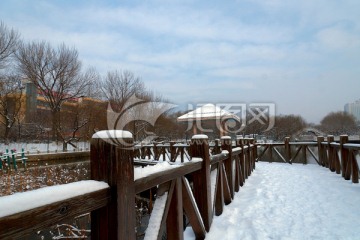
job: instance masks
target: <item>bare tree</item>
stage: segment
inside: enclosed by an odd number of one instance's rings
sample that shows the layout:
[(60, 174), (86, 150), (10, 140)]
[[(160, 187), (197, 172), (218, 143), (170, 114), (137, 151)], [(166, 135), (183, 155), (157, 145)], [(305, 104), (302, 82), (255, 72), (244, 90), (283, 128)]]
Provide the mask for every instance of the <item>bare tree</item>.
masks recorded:
[(118, 112), (122, 111), (125, 104), (134, 94), (140, 95), (145, 92), (145, 88), (143, 83), (139, 77), (135, 76), (132, 72), (128, 71), (109, 71), (103, 81), (103, 87), (102, 85), (103, 92), (106, 98), (110, 103), (113, 109)]
[(147, 90), (140, 78), (135, 76), (132, 72), (128, 71), (118, 72), (120, 71), (115, 71), (111, 72), (108, 72), (103, 82), (103, 91), (106, 98), (115, 112), (108, 112), (108, 128), (123, 129), (130, 130), (133, 134), (135, 141), (140, 140), (149, 136), (155, 135), (156, 134), (150, 131), (155, 124), (160, 115), (166, 112), (173, 105), (165, 103), (168, 102), (164, 100), (159, 96), (155, 96), (155, 94)]
[(321, 130), (330, 134), (336, 135), (347, 134), (355, 134), (357, 130), (357, 126), (355, 117), (345, 112), (340, 111), (338, 112), (332, 112), (327, 115), (321, 120), (320, 124), (320, 128)]
[(285, 137), (289, 137), (293, 135), (306, 127), (307, 125), (306, 121), (300, 116), (298, 115), (279, 115), (281, 116), (276, 116), (275, 121), (275, 125), (272, 129), (267, 132), (265, 132), (265, 134), (278, 141), (283, 141)]
[(87, 93), (88, 88), (94, 79), (92, 71), (83, 74), (81, 70), (81, 63), (78, 57), (78, 51), (74, 48), (68, 48), (65, 44), (61, 44), (57, 49), (53, 48), (48, 42), (34, 42), (26, 44), (20, 44), (16, 55), (18, 62), (18, 68), (23, 75), (37, 87), (46, 100), (52, 116), (52, 124), (53, 138), (59, 137), (62, 129), (61, 128), (60, 114), (63, 103), (66, 101), (82, 96)]
[[(110, 104), (112, 110), (118, 113), (122, 116), (123, 122), (131, 122), (133, 117), (133, 113), (136, 108), (133, 108), (129, 111), (125, 110), (130, 106), (137, 103), (144, 99), (137, 99), (135, 96), (144, 95), (145, 89), (144, 85), (140, 78), (136, 76), (130, 71), (116, 71), (109, 71), (104, 79), (103, 78), (102, 87), (103, 93)], [(128, 126), (127, 125), (127, 129), (132, 128), (131, 130), (133, 133), (135, 140), (137, 135), (135, 131), (136, 121), (134, 121), (132, 127)], [(118, 120), (114, 121), (114, 126), (107, 126), (110, 128), (117, 128), (116, 123)], [(111, 123), (107, 124), (113, 125), (112, 121), (110, 120)], [(115, 113), (114, 116), (118, 114)], [(126, 126), (122, 126), (122, 128)], [(127, 120), (123, 119), (126, 118)]]
[(82, 128), (81, 131), (81, 136), (85, 139), (90, 139), (94, 133), (98, 130), (108, 129), (107, 128), (106, 112), (107, 102), (105, 101), (85, 98), (81, 104), (80, 105), (82, 113), (81, 115), (88, 120), (88, 121), (87, 125)]
[(9, 134), (11, 129), (15, 123), (20, 123), (20, 121), (23, 99), (22, 84), (19, 75), (15, 74), (5, 75), (0, 76), (0, 123), (4, 128), (4, 136), (5, 141), (8, 141)]
[(77, 142), (80, 138), (81, 137), (79, 134), (81, 129), (85, 127), (89, 122), (90, 120), (89, 115), (86, 114), (86, 109), (84, 109), (80, 101), (75, 103), (71, 104), (69, 109), (64, 110), (61, 115), (61, 131), (59, 131), (59, 136), (61, 139), (63, 143), (63, 150), (66, 151), (67, 149), (67, 144), (74, 146), (72, 147), (76, 147), (73, 142)]
[(4, 139), (8, 141), (9, 134), (11, 129), (16, 122), (19, 121), (19, 117), (21, 108), (22, 91), (21, 90), (21, 83), (20, 79), (18, 75), (13, 73), (9, 70), (9, 66), (11, 62), (14, 53), (19, 42), (19, 34), (15, 30), (7, 28), (7, 26), (2, 22), (0, 22), (0, 123), (4, 128)]
[(16, 31), (12, 29), (8, 29), (4, 23), (0, 21), (0, 69), (2, 69), (6, 68), (6, 67), (9, 62), (10, 58), (16, 50), (16, 46), (18, 45), (19, 39), (19, 35)]

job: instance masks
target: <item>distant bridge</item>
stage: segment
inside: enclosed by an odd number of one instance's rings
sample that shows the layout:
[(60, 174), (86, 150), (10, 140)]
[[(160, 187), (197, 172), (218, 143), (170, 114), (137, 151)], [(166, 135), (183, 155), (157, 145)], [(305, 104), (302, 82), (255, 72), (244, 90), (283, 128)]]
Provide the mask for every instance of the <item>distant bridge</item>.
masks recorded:
[(325, 136), (329, 135), (315, 128), (309, 127), (304, 129), (303, 130), (304, 134), (305, 133), (307, 132), (312, 133), (317, 136)]
[(305, 133), (311, 133), (316, 136), (325, 136), (329, 135), (315, 128), (311, 127), (306, 127), (308, 128), (305, 128), (299, 131), (292, 135), (295, 136), (299, 136)]

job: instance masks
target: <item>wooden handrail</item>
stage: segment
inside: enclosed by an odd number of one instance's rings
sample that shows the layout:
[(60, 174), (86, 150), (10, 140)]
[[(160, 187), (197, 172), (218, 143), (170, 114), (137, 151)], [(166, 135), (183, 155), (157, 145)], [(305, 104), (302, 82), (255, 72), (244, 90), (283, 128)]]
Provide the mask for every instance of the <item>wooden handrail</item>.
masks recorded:
[(344, 148), (349, 149), (356, 150), (360, 150), (360, 144), (357, 144), (347, 143), (343, 145)]
[(0, 218), (0, 239), (17, 239), (25, 236), (35, 231), (42, 230), (47, 227), (51, 227), (57, 223), (106, 206), (110, 201), (110, 191), (109, 187), (104, 189), (88, 193), (49, 204), (41, 206), (22, 212)]
[(153, 187), (186, 175), (199, 170), (202, 168), (202, 162), (200, 161), (196, 161), (192, 162), (189, 162), (181, 164), (180, 166), (175, 168), (169, 169), (159, 172), (157, 172), (148, 176), (140, 178), (136, 180), (135, 181), (135, 193), (137, 194)]

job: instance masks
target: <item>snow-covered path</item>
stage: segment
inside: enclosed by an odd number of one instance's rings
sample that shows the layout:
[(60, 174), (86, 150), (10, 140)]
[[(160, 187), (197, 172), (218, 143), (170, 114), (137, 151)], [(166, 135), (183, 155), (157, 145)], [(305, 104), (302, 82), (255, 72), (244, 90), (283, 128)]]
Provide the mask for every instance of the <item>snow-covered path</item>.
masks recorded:
[[(258, 162), (255, 170), (247, 180), (245, 184), (236, 195), (232, 203), (225, 207), (222, 215), (214, 218), (210, 232), (206, 236), (206, 240), (262, 239), (360, 239), (360, 184), (353, 184), (349, 181), (345, 181), (341, 176), (331, 172), (327, 169), (313, 164), (306, 165), (294, 164), (270, 163)], [(193, 231), (189, 227), (185, 233), (185, 239), (194, 239)]]

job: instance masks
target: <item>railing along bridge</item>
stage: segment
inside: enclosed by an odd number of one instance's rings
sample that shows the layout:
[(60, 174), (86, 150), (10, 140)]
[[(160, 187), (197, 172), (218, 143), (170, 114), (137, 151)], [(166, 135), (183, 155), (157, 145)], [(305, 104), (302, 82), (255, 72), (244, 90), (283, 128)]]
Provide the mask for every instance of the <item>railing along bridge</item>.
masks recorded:
[[(156, 188), (156, 198), (145, 239), (162, 239), (163, 235), (168, 239), (183, 239), (184, 221), (184, 214), (192, 227), (197, 239), (204, 239), (206, 234), (211, 228), (213, 216), (221, 215), (225, 206), (231, 203), (254, 169), (256, 161), (261, 160), (266, 156), (269, 162), (276, 160), (274, 153), (281, 162), (292, 163), (298, 162), (307, 163), (307, 152), (311, 155), (320, 166), (327, 167), (332, 171), (342, 175), (346, 179), (352, 179), (353, 183), (358, 183), (359, 175), (359, 170), (356, 158), (360, 149), (360, 144), (348, 143), (346, 136), (342, 136), (341, 141), (336, 144), (330, 136), (325, 142), (323, 137), (318, 137), (318, 142), (290, 142), (289, 137), (282, 143), (255, 144), (254, 139), (240, 139), (234, 142), (228, 137), (223, 137), (210, 146), (206, 135), (195, 135), (189, 144), (179, 144), (173, 143), (169, 145), (159, 144), (133, 147), (133, 140), (130, 133), (121, 131), (103, 131), (94, 135), (91, 144), (91, 179), (95, 182), (106, 182), (105, 187), (93, 191), (44, 204), (22, 211), (0, 217), (0, 239), (15, 239), (67, 219), (91, 211), (91, 239), (135, 239), (135, 196), (145, 191)], [(151, 172), (145, 175), (134, 175), (134, 164), (146, 165), (164, 161), (169, 160), (169, 166), (164, 170)], [(53, 194), (62, 194), (55, 189)], [(22, 199), (25, 205), (27, 199)]]

